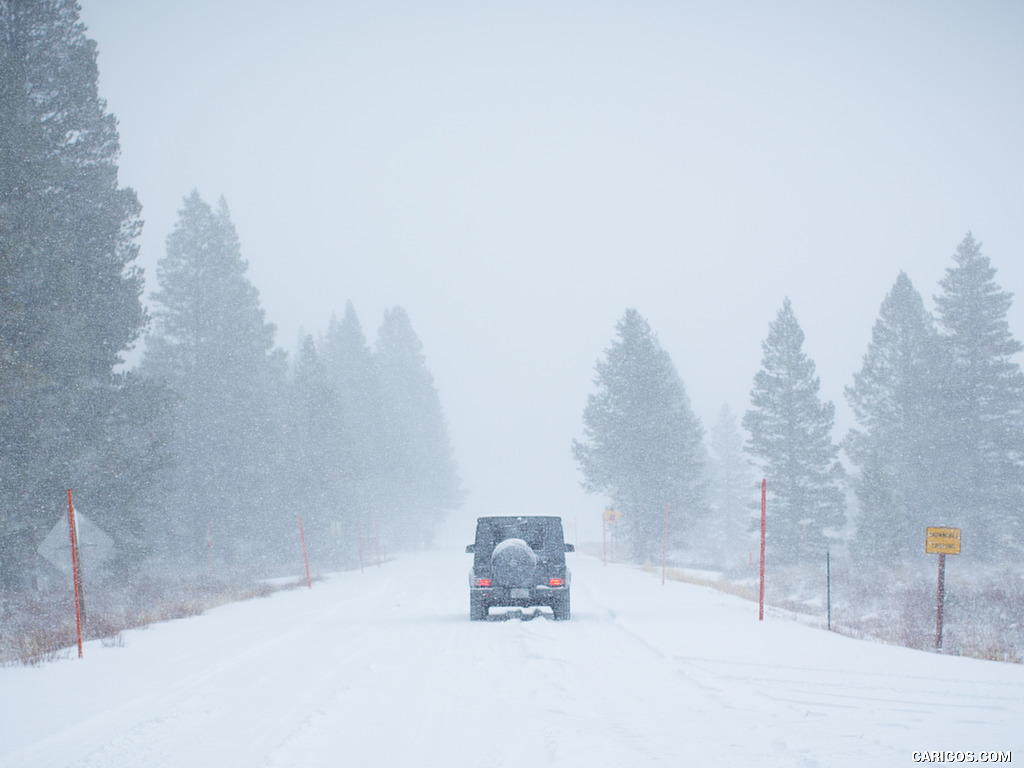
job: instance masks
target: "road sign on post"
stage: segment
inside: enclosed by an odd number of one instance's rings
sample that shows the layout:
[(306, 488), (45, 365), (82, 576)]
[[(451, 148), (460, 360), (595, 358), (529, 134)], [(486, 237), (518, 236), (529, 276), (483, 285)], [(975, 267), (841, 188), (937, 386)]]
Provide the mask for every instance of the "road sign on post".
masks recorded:
[(608, 506), (604, 511), (602, 517), (603, 558), (604, 565), (607, 566), (607, 531), (609, 526), (614, 526), (623, 515), (618, 509), (612, 506)]
[(960, 554), (961, 538), (961, 529), (957, 528), (937, 527), (927, 527), (926, 532), (926, 553), (933, 554)]
[[(104, 565), (115, 556), (115, 541), (74, 507), (71, 489), (67, 493), (68, 508), (67, 517), (62, 515), (37, 548), (38, 554), (60, 571), (70, 576), (74, 589), (76, 617), (76, 632), (78, 636), (79, 656), (82, 656), (82, 633), (87, 624), (86, 593), (83, 579), (100, 576)], [(96, 582), (95, 577), (90, 583)]]
[(959, 555), (961, 551), (961, 529), (945, 527), (927, 527), (926, 532), (926, 553), (939, 555), (936, 624), (936, 651), (940, 651), (942, 647), (944, 598), (945, 588), (944, 584), (945, 558), (947, 554)]
[[(99, 577), (107, 564), (117, 555), (115, 540), (83, 514), (79, 509), (74, 508), (75, 531), (78, 548), (76, 555), (83, 555), (85, 561), (83, 569), (87, 571), (86, 576), (94, 574)], [(72, 558), (69, 548), (68, 516), (63, 514), (37, 548), (38, 554), (60, 571), (70, 576), (73, 572)]]

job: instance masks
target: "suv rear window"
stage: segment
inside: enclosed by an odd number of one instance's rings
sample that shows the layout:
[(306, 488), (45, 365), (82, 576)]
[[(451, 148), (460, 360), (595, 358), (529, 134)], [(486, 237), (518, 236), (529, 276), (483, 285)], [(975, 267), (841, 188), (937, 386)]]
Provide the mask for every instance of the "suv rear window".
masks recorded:
[(537, 553), (564, 555), (565, 547), (561, 519), (553, 517), (495, 517), (478, 519), (474, 551), (477, 557), (489, 558), (495, 546), (506, 539), (515, 538), (522, 539)]

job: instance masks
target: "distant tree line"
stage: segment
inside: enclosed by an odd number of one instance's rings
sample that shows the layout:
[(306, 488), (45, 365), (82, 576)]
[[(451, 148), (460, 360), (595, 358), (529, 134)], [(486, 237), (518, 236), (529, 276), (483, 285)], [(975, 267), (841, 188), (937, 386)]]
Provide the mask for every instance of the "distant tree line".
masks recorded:
[[(87, 37), (74, 0), (0, 0), (0, 586), (15, 587), (29, 583), (40, 564), (36, 549), (50, 528), (66, 514), (66, 488), (74, 489), (76, 505), (117, 540), (117, 568), (133, 574), (159, 557), (171, 567), (203, 567), (211, 556), (236, 568), (270, 568), (282, 558), (294, 563), (298, 544), (297, 515), (302, 515), (308, 541), (323, 564), (352, 564), (360, 537), (392, 547), (417, 547), (429, 542), (445, 512), (461, 504), (462, 492), (440, 402), (411, 321), (400, 307), (386, 312), (373, 350), (367, 345), (351, 303), (321, 338), (305, 337), (293, 361), (274, 346), (274, 327), (266, 322), (224, 200), (214, 209), (194, 193), (187, 197), (160, 263), (152, 317), (142, 304), (143, 274), (136, 264), (141, 207), (133, 190), (117, 185), (119, 145), (116, 121), (97, 92), (96, 44)], [(124, 371), (124, 354), (145, 338), (145, 354), (137, 370)]]
[(1024, 544), (1024, 376), (1013, 358), (1023, 347), (1010, 333), (1007, 316), (1013, 297), (994, 282), (995, 271), (970, 232), (958, 246), (935, 299), (936, 315), (929, 314), (907, 275), (901, 272), (882, 304), (862, 366), (844, 392), (858, 424), (838, 444), (833, 441), (834, 405), (821, 400), (815, 366), (803, 350), (804, 336), (788, 297), (770, 326), (742, 425), (747, 434), (745, 443), (727, 406), (711, 433), (709, 457), (702, 447), (703, 428), (692, 413), (678, 374), (644, 320), (631, 308), (619, 323), (616, 338), (596, 367), (595, 388), (583, 413), (584, 440), (572, 444), (586, 490), (602, 493), (623, 512), (622, 523), (638, 561), (661, 553), (659, 521), (667, 504), (675, 546), (685, 546), (720, 564), (734, 564), (750, 552), (759, 478), (767, 478), (769, 557), (781, 565), (820, 561), (829, 547), (844, 546), (864, 560), (897, 564), (924, 553), (924, 531), (929, 524), (959, 527), (972, 552), (982, 561), (1005, 562), (1021, 556)]
[(140, 377), (171, 394), (163, 429), (172, 461), (156, 478), (149, 506), (161, 510), (163, 546), (172, 551), (189, 551), (200, 560), (211, 547), (229, 562), (272, 562), (281, 556), (281, 541), (296, 541), (298, 516), (302, 516), (308, 544), (323, 562), (347, 563), (357, 556), (360, 538), (404, 548), (428, 545), (445, 513), (461, 503), (461, 491), (441, 405), (417, 337), (404, 309), (386, 311), (374, 349), (370, 350), (351, 302), (341, 320), (334, 319), (320, 340), (304, 335), (293, 365), (273, 345), (274, 327), (265, 321), (256, 290), (245, 277), (246, 267), (225, 201), (214, 210), (194, 191), (186, 200), (157, 271), (159, 290), (153, 294), (154, 319), (140, 370)]

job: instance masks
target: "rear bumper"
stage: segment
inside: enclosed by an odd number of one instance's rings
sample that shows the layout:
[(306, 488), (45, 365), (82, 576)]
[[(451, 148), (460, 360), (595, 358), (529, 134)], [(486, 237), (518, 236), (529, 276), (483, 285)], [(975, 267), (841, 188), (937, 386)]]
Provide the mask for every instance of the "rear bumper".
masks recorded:
[(551, 587), (544, 585), (530, 587), (470, 587), (471, 598), (489, 607), (520, 607), (543, 606), (551, 607), (569, 594), (569, 586)]

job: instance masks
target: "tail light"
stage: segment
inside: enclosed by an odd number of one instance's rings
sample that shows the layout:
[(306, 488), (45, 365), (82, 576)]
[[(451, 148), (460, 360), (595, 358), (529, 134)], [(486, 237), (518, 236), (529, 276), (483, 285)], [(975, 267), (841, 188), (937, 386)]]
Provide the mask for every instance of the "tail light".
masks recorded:
[(477, 587), (491, 587), (491, 578), (475, 578), (473, 584)]
[(564, 586), (564, 580), (560, 578), (549, 578), (549, 587), (559, 587)]

